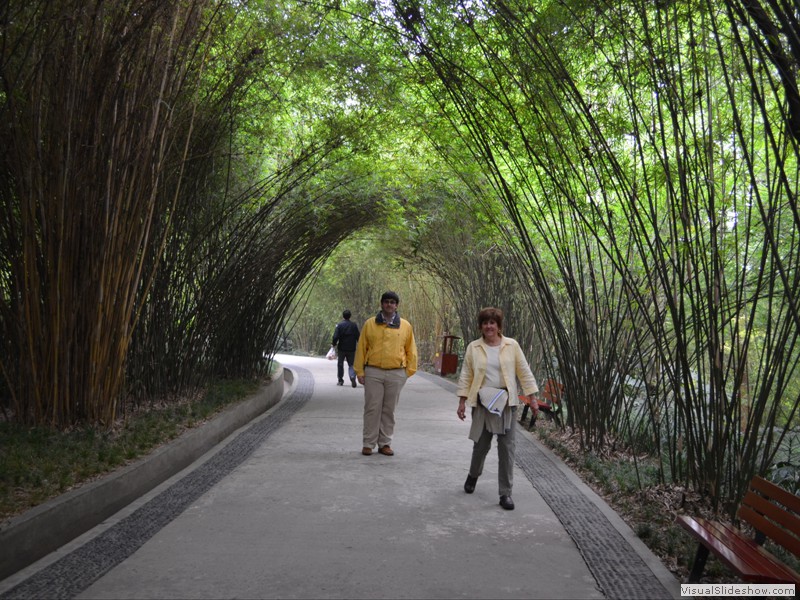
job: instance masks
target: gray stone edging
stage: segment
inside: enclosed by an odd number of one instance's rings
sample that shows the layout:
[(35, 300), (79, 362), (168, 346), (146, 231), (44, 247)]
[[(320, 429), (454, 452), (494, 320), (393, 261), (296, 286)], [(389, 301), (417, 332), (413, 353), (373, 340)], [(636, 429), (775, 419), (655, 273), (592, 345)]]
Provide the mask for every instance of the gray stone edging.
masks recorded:
[(285, 383), (292, 384), (292, 372), (281, 367), (273, 380), (248, 399), (224, 410), (210, 421), (200, 427), (189, 430), (173, 441), (140, 460), (91, 483), (61, 495), (14, 518), (0, 527), (0, 581), (29, 565), (100, 523), (130, 503), (189, 465), (236, 430), (279, 402), (283, 396)]

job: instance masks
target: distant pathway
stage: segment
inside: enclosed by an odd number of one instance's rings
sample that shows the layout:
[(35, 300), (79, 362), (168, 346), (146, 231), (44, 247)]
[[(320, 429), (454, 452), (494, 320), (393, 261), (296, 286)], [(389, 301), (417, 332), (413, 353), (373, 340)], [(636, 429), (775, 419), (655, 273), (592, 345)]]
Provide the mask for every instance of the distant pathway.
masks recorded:
[[(637, 553), (603, 514), (530, 439), (525, 436), (516, 436), (516, 462), (555, 514), (577, 546), (603, 593), (609, 598), (627, 598), (658, 599), (672, 597)], [(439, 386), (455, 393), (456, 384), (440, 377), (431, 376), (430, 380), (436, 382)], [(531, 572), (535, 571), (535, 558), (531, 557)]]
[(248, 458), (270, 435), (276, 431), (312, 397), (315, 382), (307, 370), (293, 366), (299, 382), (291, 395), (266, 418), (258, 420), (242, 432), (210, 459), (149, 501), (127, 517), (83, 545), (4, 593), (0, 598), (28, 598), (38, 600), (45, 598), (73, 598), (88, 588), (105, 574), (128, 558), (157, 533)]

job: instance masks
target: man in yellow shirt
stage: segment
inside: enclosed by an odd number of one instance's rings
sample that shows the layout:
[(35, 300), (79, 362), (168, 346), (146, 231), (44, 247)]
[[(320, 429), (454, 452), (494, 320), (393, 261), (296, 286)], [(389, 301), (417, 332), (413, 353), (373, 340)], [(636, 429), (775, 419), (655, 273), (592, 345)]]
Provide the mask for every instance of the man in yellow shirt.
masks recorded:
[(363, 325), (356, 351), (354, 367), (358, 381), (364, 386), (365, 395), (362, 455), (371, 455), (376, 444), (380, 453), (387, 456), (394, 456), (391, 444), (395, 423), (395, 411), (401, 391), (407, 379), (417, 371), (417, 351), (412, 325), (398, 314), (399, 297), (395, 292), (387, 291), (381, 296), (381, 310), (376, 316), (369, 319)]

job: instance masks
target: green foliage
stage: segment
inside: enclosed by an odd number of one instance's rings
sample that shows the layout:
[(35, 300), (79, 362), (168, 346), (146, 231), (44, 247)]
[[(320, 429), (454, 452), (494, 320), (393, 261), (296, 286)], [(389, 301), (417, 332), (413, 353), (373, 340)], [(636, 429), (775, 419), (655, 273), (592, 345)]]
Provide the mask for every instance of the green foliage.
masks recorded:
[[(591, 452), (618, 441), (654, 453), (662, 477), (687, 480), (718, 497), (738, 493), (740, 481), (776, 462), (798, 419), (800, 368), (798, 165), (800, 106), (789, 40), (797, 25), (776, 2), (758, 14), (739, 0), (682, 3), (495, 0), (469, 3), (435, 0), (416, 2), (206, 2), (198, 10), (101, 5), (95, 22), (66, 1), (33, 5), (17, 2), (1, 28), (10, 53), (3, 63), (3, 164), (0, 196), (0, 310), (2, 401), (20, 418), (66, 426), (81, 420), (109, 425), (124, 394), (141, 403), (222, 376), (257, 374), (287, 330), (303, 352), (324, 353), (343, 307), (361, 322), (376, 310), (379, 292), (392, 287), (403, 297), (401, 313), (415, 322), (424, 362), (434, 355), (442, 332), (474, 334), (474, 315), (481, 306), (497, 304), (509, 315), (507, 332), (523, 342), (537, 370), (566, 384), (567, 423)], [(174, 50), (167, 96), (155, 83), (160, 44)], [(93, 59), (103, 56), (125, 66), (125, 86), (102, 85), (112, 70)], [(185, 26), (180, 41), (160, 35), (170, 9)], [(90, 377), (92, 415), (70, 413)], [(107, 169), (134, 166), (133, 157), (146, 157), (130, 174), (133, 187)], [(73, 62), (77, 42), (91, 46), (93, 60)], [(116, 26), (139, 35), (109, 37)], [(39, 62), (35, 53), (62, 48)], [(119, 229), (95, 238), (112, 221)], [(106, 181), (118, 195), (98, 191)], [(48, 397), (66, 406), (45, 407)], [(109, 216), (106, 207), (128, 206)]]
[(83, 427), (61, 432), (45, 427), (27, 427), (21, 424), (0, 421), (0, 519), (7, 518), (122, 466), (148, 453), (160, 445), (175, 438), (185, 430), (202, 424), (225, 407), (255, 393), (259, 383), (248, 380), (217, 381), (196, 398), (179, 402), (164, 403), (133, 414), (113, 429)]
[(800, 468), (796, 463), (785, 460), (782, 460), (771, 466), (767, 474), (768, 479), (783, 488), (794, 494), (800, 493)]
[(402, 254), (397, 245), (405, 243), (395, 230), (369, 230), (342, 243), (297, 298), (287, 328), (296, 350), (322, 356), (329, 348), (334, 328), (345, 308), (351, 311), (353, 321), (360, 325), (380, 309), (379, 298), (384, 291), (390, 289), (398, 292), (401, 299), (399, 310), (402, 317), (408, 319), (414, 327), (422, 367), (431, 368), (444, 326), (448, 329), (453, 322), (450, 299), (441, 292), (437, 281), (422, 271), (412, 269), (400, 261)]
[[(530, 304), (568, 393), (568, 425), (577, 429), (587, 450), (598, 449), (619, 436), (650, 447), (664, 462), (662, 472), (689, 479), (718, 498), (737, 493), (753, 471), (764, 469), (798, 411), (798, 323), (795, 280), (800, 222), (792, 208), (798, 189), (796, 117), (797, 92), (778, 72), (758, 68), (762, 61), (785, 65), (786, 41), (762, 43), (773, 28), (796, 29), (779, 6), (757, 15), (734, 0), (720, 8), (703, 1), (663, 5), (635, 0), (627, 3), (569, 1), (545, 4), (497, 1), (467, 5), (445, 2), (399, 3), (394, 14), (414, 58), (408, 60), (476, 163), (515, 232), (509, 239), (525, 259), (514, 264), (532, 289)], [(638, 381), (645, 393), (632, 423), (627, 381)]]

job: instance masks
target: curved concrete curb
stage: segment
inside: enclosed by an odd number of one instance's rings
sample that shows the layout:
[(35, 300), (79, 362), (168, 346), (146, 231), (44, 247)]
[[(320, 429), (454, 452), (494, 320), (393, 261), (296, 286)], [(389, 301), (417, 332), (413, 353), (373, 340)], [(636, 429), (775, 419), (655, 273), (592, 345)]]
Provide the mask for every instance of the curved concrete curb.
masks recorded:
[(27, 566), (90, 529), (189, 465), (233, 432), (278, 403), (284, 395), (285, 388), (292, 385), (294, 378), (292, 372), (280, 367), (274, 379), (250, 398), (224, 410), (212, 420), (200, 427), (186, 432), (178, 438), (135, 463), (116, 471), (101, 479), (59, 496), (12, 519), (0, 529), (0, 581)]

